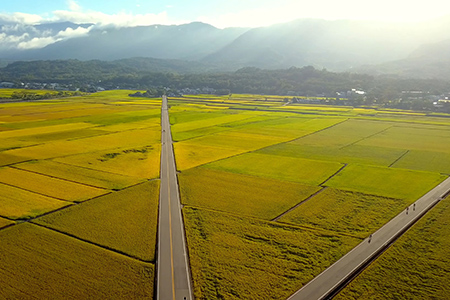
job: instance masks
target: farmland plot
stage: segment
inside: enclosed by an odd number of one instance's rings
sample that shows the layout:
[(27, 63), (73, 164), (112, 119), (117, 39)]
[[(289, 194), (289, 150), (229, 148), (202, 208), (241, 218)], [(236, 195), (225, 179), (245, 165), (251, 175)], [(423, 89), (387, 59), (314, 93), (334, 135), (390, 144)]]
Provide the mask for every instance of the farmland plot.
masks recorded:
[(252, 218), (248, 218), (225, 214), (202, 209), (184, 208), (184, 214), (193, 280), (193, 291), (196, 299), (285, 299), (291, 294), (343, 255), (360, 241), (355, 238), (337, 235), (331, 232), (314, 230), (285, 226)]
[(137, 185), (93, 200), (40, 218), (35, 222), (81, 238), (119, 251), (146, 261), (154, 262), (155, 258), (156, 239), (158, 212), (159, 181), (153, 181)]
[(82, 201), (108, 193), (109, 191), (102, 189), (67, 181), (43, 175), (17, 169), (11, 168), (0, 168), (0, 182), (26, 190), (62, 200), (73, 201)]
[(51, 299), (113, 299), (134, 299), (153, 298), (153, 288), (154, 265), (137, 261), (100, 248), (56, 232), (30, 224), (21, 224), (0, 231), (0, 285), (0, 298), (7, 299)]
[(0, 183), (0, 215), (6, 217), (13, 219), (27, 219), (32, 218), (47, 212), (51, 211), (70, 205), (70, 202), (62, 201), (46, 196), (37, 194), (11, 186)]
[(320, 189), (319, 187), (304, 185), (291, 182), (241, 175), (220, 171), (210, 170), (203, 168), (196, 168), (181, 173), (179, 177), (182, 203), (191, 206), (200, 207), (257, 217), (270, 220), (308, 197)]

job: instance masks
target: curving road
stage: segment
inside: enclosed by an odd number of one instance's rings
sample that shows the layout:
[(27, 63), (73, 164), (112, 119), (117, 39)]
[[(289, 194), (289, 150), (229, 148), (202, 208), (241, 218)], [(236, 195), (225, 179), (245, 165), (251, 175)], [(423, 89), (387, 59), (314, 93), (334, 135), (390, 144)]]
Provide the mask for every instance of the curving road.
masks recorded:
[(450, 192), (450, 178), (440, 184), (417, 201), (378, 230), (335, 263), (328, 268), (287, 299), (290, 300), (302, 300), (327, 299), (332, 296), (336, 289), (348, 280), (351, 276), (357, 272), (373, 258), (377, 256), (382, 251), (400, 235), (404, 232), (447, 194)]
[(157, 280), (157, 299), (166, 300), (188, 300), (193, 299), (191, 289), (190, 274), (186, 249), (184, 227), (181, 210), (176, 170), (168, 112), (167, 97), (163, 96), (162, 102), (161, 123), (162, 132), (161, 139), (162, 143), (160, 176), (161, 180), (160, 193), (158, 236)]

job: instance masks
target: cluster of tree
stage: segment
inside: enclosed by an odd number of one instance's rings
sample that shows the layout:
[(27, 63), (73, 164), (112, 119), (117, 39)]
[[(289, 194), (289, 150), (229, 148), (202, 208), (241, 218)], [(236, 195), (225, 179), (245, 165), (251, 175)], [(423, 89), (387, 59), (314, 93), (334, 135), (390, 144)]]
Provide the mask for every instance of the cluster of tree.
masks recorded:
[(142, 59), (109, 62), (97, 61), (82, 62), (78, 60), (17, 62), (0, 69), (0, 81), (21, 82), (52, 82), (69, 84), (75, 87), (89, 87), (94, 91), (98, 86), (107, 89), (124, 88), (142, 90), (149, 90), (150, 96), (159, 96), (163, 87), (178, 90), (189, 88), (193, 89), (209, 87), (223, 94), (234, 93), (243, 93), (266, 94), (300, 96), (314, 96), (321, 95), (325, 97), (336, 98), (337, 92), (344, 93), (352, 89), (358, 89), (366, 92), (364, 97), (357, 97), (351, 100), (360, 105), (366, 105), (374, 103), (386, 104), (396, 99), (400, 99), (402, 91), (419, 90), (434, 95), (439, 95), (450, 92), (450, 85), (448, 81), (431, 79), (406, 79), (395, 76), (378, 76), (352, 73), (348, 72), (339, 73), (316, 69), (310, 66), (299, 68), (294, 67), (281, 70), (266, 70), (250, 67), (243, 68), (234, 72), (222, 73), (178, 73), (169, 71), (157, 72), (159, 66)]
[(144, 93), (140, 92), (139, 91), (135, 93), (129, 94), (130, 97), (144, 97), (149, 98), (160, 97), (165, 94), (165, 90), (161, 88), (152, 88), (154, 89), (149, 89), (145, 92)]
[(10, 98), (12, 99), (19, 100), (36, 100), (51, 99), (64, 97), (79, 96), (83, 94), (79, 92), (62, 91), (55, 93), (50, 93), (40, 94), (33, 92), (23, 91), (19, 91), (21, 92), (13, 92)]

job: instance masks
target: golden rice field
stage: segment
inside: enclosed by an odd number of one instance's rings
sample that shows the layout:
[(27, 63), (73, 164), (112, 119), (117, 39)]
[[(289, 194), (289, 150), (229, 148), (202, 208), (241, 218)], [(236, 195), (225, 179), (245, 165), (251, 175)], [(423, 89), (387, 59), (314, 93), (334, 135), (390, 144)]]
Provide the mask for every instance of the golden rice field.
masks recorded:
[[(450, 119), (401, 111), (299, 104), (283, 106), (283, 96), (236, 95), (221, 97), (197, 95), (170, 99), (170, 115), (183, 209), (195, 299), (285, 299), (416, 199), (446, 178), (450, 172)], [(0, 298), (13, 299), (34, 298), (113, 299), (149, 299), (153, 298), (159, 183), (158, 179), (160, 163), (160, 127), (161, 99), (133, 98), (127, 96), (134, 91), (107, 91), (87, 96), (31, 102), (0, 104), (0, 282)], [(387, 292), (383, 296), (394, 298), (406, 291), (423, 299), (426, 292), (415, 294), (415, 285), (439, 299), (449, 291), (437, 287), (446, 285), (446, 257), (443, 253), (447, 207), (440, 205), (439, 215), (429, 218), (417, 234), (417, 243), (406, 240), (402, 251), (392, 253), (389, 272), (384, 266), (367, 276)], [(364, 280), (342, 294), (349, 298), (375, 298), (375, 291)], [(432, 275), (401, 281), (420, 272), (406, 273), (403, 264), (411, 264), (411, 259), (417, 262), (416, 269)], [(388, 283), (383, 279), (395, 271), (399, 273)], [(407, 263), (397, 263), (399, 257), (408, 259)], [(426, 271), (430, 265), (436, 272)]]
[(133, 177), (135, 181), (140, 180), (157, 178), (159, 175), (160, 153), (161, 146), (157, 144), (156, 144), (132, 148), (118, 148), (101, 151), (97, 151), (86, 153), (73, 155), (54, 159), (55, 162), (102, 171), (108, 173)]
[(2, 228), (9, 225), (14, 224), (14, 222), (7, 219), (1, 218), (0, 219), (0, 228)]
[(142, 179), (121, 174), (101, 171), (90, 167), (81, 167), (73, 165), (65, 164), (50, 160), (41, 160), (39, 161), (33, 161), (25, 163), (17, 164), (16, 163), (15, 168), (23, 170), (29, 171), (70, 181), (99, 188), (114, 190), (118, 190), (138, 183), (142, 181)]
[(47, 212), (52, 211), (72, 204), (71, 203), (35, 193), (15, 187), (0, 183), (0, 216), (7, 217), (11, 219), (27, 219), (32, 218)]
[(6, 184), (26, 190), (32, 191), (39, 194), (62, 200), (73, 201), (83, 201), (108, 193), (107, 190), (84, 185), (52, 177), (9, 167), (5, 168), (0, 168), (0, 182)]
[[(159, 181), (146, 181), (159, 176), (160, 136), (160, 99), (150, 101), (128, 98), (129, 91), (113, 91), (89, 96), (21, 103), (0, 104), (0, 262), (0, 299), (149, 299), (153, 298)], [(27, 220), (35, 223), (21, 222)]]
[(65, 232), (88, 241), (122, 252), (145, 261), (155, 262), (156, 234), (158, 215), (159, 181), (151, 181), (131, 187), (122, 190), (70, 208), (47, 215), (35, 221), (36, 223), (56, 229), (61, 232)]
[(137, 299), (152, 298), (153, 294), (154, 270), (154, 264), (145, 263), (117, 254), (50, 230), (30, 224), (22, 224), (10, 227), (0, 231), (0, 287), (0, 298), (5, 299), (66, 299)]
[(212, 170), (204, 168), (197, 168), (181, 172), (179, 176), (180, 190), (182, 203), (189, 206), (205, 208), (256, 217), (269, 220), (277, 216), (319, 190), (320, 188), (287, 181), (260, 178), (252, 176), (235, 174), (227, 172)]

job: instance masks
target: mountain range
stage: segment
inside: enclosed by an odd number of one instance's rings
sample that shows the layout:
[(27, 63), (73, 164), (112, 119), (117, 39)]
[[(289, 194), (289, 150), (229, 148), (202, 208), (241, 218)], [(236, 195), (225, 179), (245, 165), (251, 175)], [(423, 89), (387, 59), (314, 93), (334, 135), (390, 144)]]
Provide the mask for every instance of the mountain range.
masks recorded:
[(0, 47), (0, 61), (76, 59), (84, 61), (93, 60), (103, 60), (108, 61), (138, 57), (175, 61), (184, 68), (181, 72), (195, 72), (200, 70), (231, 71), (247, 66), (269, 69), (277, 69), (310, 65), (319, 68), (326, 68), (333, 71), (351, 71), (378, 74), (395, 74), (399, 76), (429, 78), (450, 77), (450, 72), (442, 69), (450, 64), (450, 19), (444, 18), (432, 21), (408, 24), (342, 20), (332, 21), (313, 19), (305, 19), (259, 28), (232, 28), (218, 29), (208, 24), (197, 22), (181, 25), (159, 25), (117, 28), (113, 27), (102, 28), (92, 24), (55, 23), (23, 26), (7, 24), (0, 25), (0, 40), (4, 41)]

